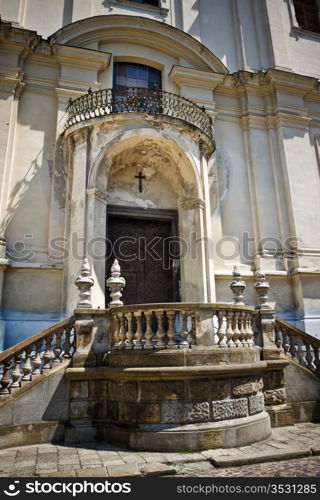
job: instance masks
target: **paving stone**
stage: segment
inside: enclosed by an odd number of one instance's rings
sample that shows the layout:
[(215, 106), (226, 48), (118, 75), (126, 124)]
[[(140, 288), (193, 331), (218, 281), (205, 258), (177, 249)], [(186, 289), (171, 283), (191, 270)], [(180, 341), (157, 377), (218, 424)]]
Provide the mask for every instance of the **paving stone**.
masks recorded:
[(140, 476), (141, 474), (137, 464), (127, 464), (123, 465), (109, 465), (107, 468), (108, 473), (110, 477), (123, 477), (136, 476)]
[(200, 453), (184, 453), (183, 455), (182, 453), (182, 457), (186, 459), (186, 462), (194, 462), (203, 461), (204, 456)]
[(76, 475), (74, 470), (70, 470), (70, 469), (68, 470), (63, 470), (41, 474), (40, 473), (40, 477), (75, 477)]
[(146, 463), (145, 462), (144, 458), (140, 455), (136, 453), (137, 454), (130, 455), (126, 455), (128, 456), (123, 455), (122, 458), (126, 464), (144, 463)]
[(102, 466), (102, 462), (97, 463), (95, 462), (83, 462), (85, 463), (81, 463), (81, 468), (96, 468)]
[(115, 460), (119, 459), (120, 455), (116, 452), (115, 451), (111, 451), (101, 450), (102, 451), (98, 451), (99, 457), (103, 460)]
[(78, 477), (107, 477), (108, 475), (107, 471), (105, 467), (99, 467), (95, 468), (79, 469), (75, 470), (77, 478)]
[(81, 465), (79, 464), (74, 464), (71, 466), (70, 464), (60, 465), (59, 463), (58, 467), (59, 471), (62, 471), (72, 469), (80, 469), (81, 467)]
[(172, 475), (176, 474), (177, 470), (175, 467), (166, 464), (160, 463), (155, 463), (157, 462), (153, 463), (149, 463), (140, 465), (140, 470), (144, 476), (155, 476)]
[(303, 457), (311, 455), (310, 449), (306, 447), (305, 449), (297, 448), (289, 448), (289, 447), (285, 450), (279, 450), (275, 449), (271, 452), (267, 451), (262, 451), (259, 453), (243, 456), (245, 455), (240, 456), (239, 454), (235, 453), (228, 456), (222, 456), (218, 457), (216, 456), (209, 460), (217, 467), (222, 467), (251, 464), (270, 461), (274, 461), (285, 460), (291, 458)]
[(166, 457), (164, 455), (156, 453), (152, 453), (148, 454), (142, 453), (142, 456), (146, 463), (166, 463), (167, 461)]
[(36, 463), (36, 458), (32, 459), (28, 459), (17, 461), (14, 462), (14, 467), (17, 469), (22, 468), (35, 467)]
[(121, 459), (120, 458), (117, 460), (112, 460), (108, 461), (110, 460), (103, 461), (103, 465), (106, 467), (108, 467), (110, 465), (123, 465), (126, 463)]
[(57, 447), (55, 446), (51, 446), (53, 447), (38, 447), (38, 454), (46, 454), (57, 453)]
[(80, 460), (78, 456), (67, 455), (66, 457), (62, 457), (58, 459), (58, 463), (62, 465), (66, 465), (68, 464), (72, 465), (78, 463), (80, 463)]

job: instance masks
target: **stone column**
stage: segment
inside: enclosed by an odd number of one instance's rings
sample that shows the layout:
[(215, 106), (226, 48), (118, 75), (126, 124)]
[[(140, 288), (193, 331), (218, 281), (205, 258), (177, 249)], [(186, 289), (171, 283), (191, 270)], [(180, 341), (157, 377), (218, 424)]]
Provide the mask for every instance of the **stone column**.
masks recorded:
[(5, 273), (6, 268), (9, 262), (6, 258), (6, 242), (4, 238), (0, 238), (0, 351), (4, 350), (5, 338), (5, 322), (2, 315), (3, 306), (2, 302), (4, 285)]
[(208, 163), (209, 155), (203, 145), (199, 145), (200, 153), (201, 171), (203, 187), (203, 193), (205, 204), (203, 212), (204, 223), (204, 233), (206, 241), (205, 248), (206, 255), (207, 295), (207, 302), (216, 302), (215, 280), (214, 273), (214, 263), (213, 240), (213, 236), (211, 216), (211, 209), (209, 185), (208, 170)]
[(203, 200), (197, 199), (185, 199), (181, 202), (179, 214), (180, 234), (187, 244), (186, 248), (188, 252), (184, 259), (181, 260), (181, 300), (184, 302), (208, 302), (207, 287), (206, 254), (205, 248), (204, 233), (203, 216), (204, 204)]
[(105, 308), (105, 290), (106, 262), (107, 247), (106, 244), (106, 221), (107, 199), (107, 195), (95, 188), (86, 189), (87, 199), (86, 207), (87, 245), (87, 257), (92, 267), (92, 275), (95, 282), (95, 285), (92, 291), (92, 303), (94, 308)]
[(274, 427), (290, 425), (294, 425), (294, 415), (292, 410), (286, 403), (286, 393), (284, 375), (284, 369), (288, 366), (289, 361), (283, 357), (275, 342), (275, 304), (268, 302), (268, 291), (270, 286), (265, 277), (265, 273), (259, 269), (256, 273), (256, 282), (255, 286), (258, 304), (256, 308), (257, 314), (257, 325), (260, 337), (260, 344), (262, 348), (262, 359), (267, 362), (267, 369), (263, 376), (264, 387), (265, 407), (270, 417), (272, 426)]
[(74, 151), (72, 148), (72, 140), (69, 141), (70, 155), (68, 178), (68, 197), (65, 236), (68, 240), (68, 261), (65, 266), (65, 286), (67, 290), (66, 303), (66, 307), (67, 313), (71, 313), (76, 305), (77, 301), (77, 296), (74, 282), (76, 278), (83, 259), (86, 254), (87, 227), (86, 220), (86, 206), (87, 200), (86, 193), (88, 144), (90, 139), (90, 133), (88, 128), (83, 128), (78, 130), (72, 138), (74, 141)]

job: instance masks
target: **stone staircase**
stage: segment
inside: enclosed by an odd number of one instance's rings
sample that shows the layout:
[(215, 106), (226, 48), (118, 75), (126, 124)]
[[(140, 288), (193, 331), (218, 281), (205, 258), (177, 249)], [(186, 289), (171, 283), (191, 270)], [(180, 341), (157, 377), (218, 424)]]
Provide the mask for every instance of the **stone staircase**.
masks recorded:
[[(113, 304), (106, 310), (92, 309), (86, 283), (92, 284), (85, 269), (85, 281), (80, 282), (80, 305), (71, 316), (0, 353), (0, 448), (53, 441), (115, 440), (114, 444), (137, 449), (160, 448), (167, 439), (167, 451), (220, 447), (231, 447), (250, 443), (269, 437), (266, 422), (269, 414), (273, 426), (291, 425), (295, 422), (320, 422), (320, 341), (274, 315), (263, 299), (257, 309), (242, 303), (238, 287), (243, 287), (238, 275), (233, 282), (235, 304), (193, 304), (187, 303), (126, 306)], [(113, 282), (113, 301), (119, 301), (119, 292)], [(235, 431), (238, 425), (238, 442), (229, 436)]]

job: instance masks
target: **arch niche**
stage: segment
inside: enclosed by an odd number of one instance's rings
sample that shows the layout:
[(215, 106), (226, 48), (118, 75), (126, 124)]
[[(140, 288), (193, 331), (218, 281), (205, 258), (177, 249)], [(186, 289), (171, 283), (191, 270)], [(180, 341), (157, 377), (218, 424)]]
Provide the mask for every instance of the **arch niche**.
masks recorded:
[[(141, 128), (137, 130), (132, 130), (115, 137), (100, 148), (89, 172), (87, 195), (87, 237), (99, 240), (109, 239), (108, 228), (108, 210), (115, 214), (118, 210), (124, 218), (126, 213), (130, 219), (135, 217), (145, 218), (150, 217), (155, 219), (164, 217), (170, 212), (176, 212), (177, 217), (176, 233), (178, 244), (175, 248), (175, 253), (179, 248), (181, 258), (174, 259), (173, 265), (180, 265), (180, 299), (184, 302), (192, 302), (205, 301), (206, 264), (205, 260), (203, 212), (202, 187), (199, 158), (194, 142), (180, 136), (179, 146), (169, 132), (152, 128)], [(93, 291), (93, 301), (100, 306), (105, 294), (106, 261), (102, 259), (91, 259), (96, 284)], [(139, 189), (139, 172), (143, 177), (142, 193)], [(144, 279), (153, 280), (152, 275)], [(130, 287), (130, 280), (127, 280), (127, 287)]]

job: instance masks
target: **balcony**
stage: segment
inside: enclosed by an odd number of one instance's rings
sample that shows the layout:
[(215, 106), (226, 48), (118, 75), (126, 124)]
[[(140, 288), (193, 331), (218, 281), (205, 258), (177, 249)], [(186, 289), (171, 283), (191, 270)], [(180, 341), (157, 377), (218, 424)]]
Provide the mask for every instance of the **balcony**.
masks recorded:
[(116, 88), (106, 89), (95, 91), (89, 90), (87, 94), (73, 100), (70, 99), (67, 109), (67, 120), (65, 125), (65, 129), (78, 123), (98, 117), (121, 113), (144, 113), (152, 115), (163, 115), (172, 117), (176, 119), (181, 120), (198, 128), (214, 143), (214, 139), (212, 119), (206, 112), (204, 107), (200, 107), (190, 100), (172, 93), (157, 89), (137, 88), (121, 88)]

